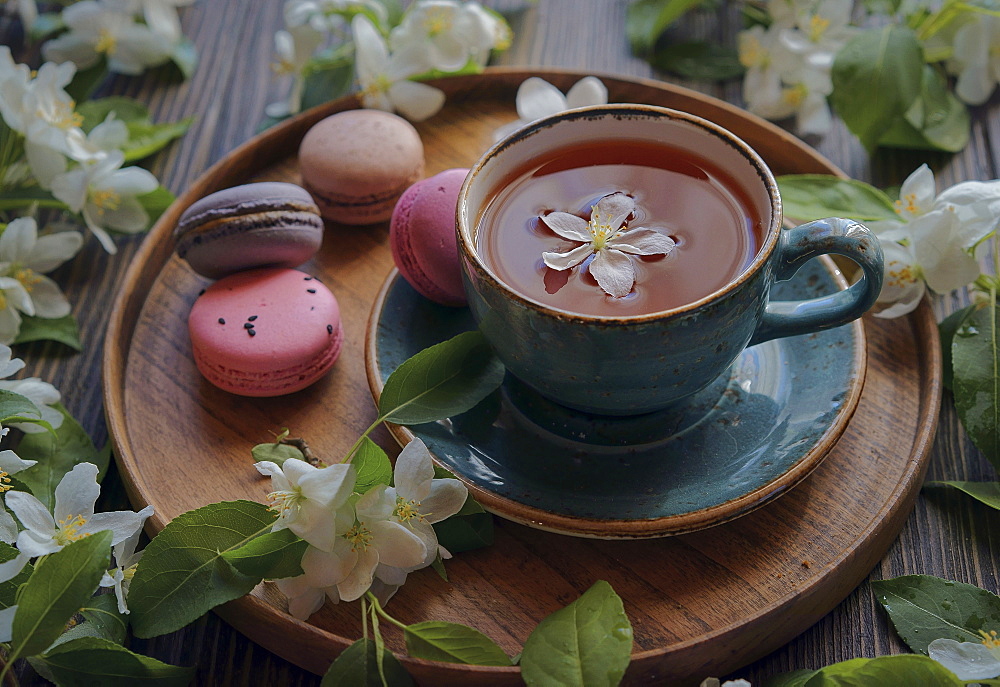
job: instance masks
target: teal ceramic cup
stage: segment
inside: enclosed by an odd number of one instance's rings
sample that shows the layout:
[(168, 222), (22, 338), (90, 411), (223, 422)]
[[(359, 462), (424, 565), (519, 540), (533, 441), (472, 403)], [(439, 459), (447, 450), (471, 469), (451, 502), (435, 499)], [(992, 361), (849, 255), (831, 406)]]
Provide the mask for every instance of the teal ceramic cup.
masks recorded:
[[(534, 122), (495, 145), (473, 166), (460, 192), (457, 213), (458, 247), (471, 314), (509, 372), (540, 394), (569, 408), (603, 415), (631, 415), (666, 409), (707, 386), (736, 360), (745, 347), (772, 339), (820, 331), (854, 321), (874, 304), (882, 285), (883, 257), (877, 238), (860, 223), (838, 218), (814, 221), (792, 229), (783, 229), (781, 202), (774, 177), (757, 153), (735, 135), (708, 121), (686, 113), (646, 105), (614, 104), (569, 111)], [(665, 311), (626, 317), (589, 316), (555, 308), (523, 295), (500, 279), (478, 252), (476, 232), (485, 207), (507, 182), (534, 159), (584, 140), (639, 140), (679, 148), (711, 161), (740, 185), (766, 232), (760, 250), (747, 267), (722, 288), (694, 302)], [(774, 281), (789, 279), (807, 260), (823, 254), (843, 255), (860, 265), (861, 279), (845, 290), (805, 301), (769, 301), (769, 290)]]

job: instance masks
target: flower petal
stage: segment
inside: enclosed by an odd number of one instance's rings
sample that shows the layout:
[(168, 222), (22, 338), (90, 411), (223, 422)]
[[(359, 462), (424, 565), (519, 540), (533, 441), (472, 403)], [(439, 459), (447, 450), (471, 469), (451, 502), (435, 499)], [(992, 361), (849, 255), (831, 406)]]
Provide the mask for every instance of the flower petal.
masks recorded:
[(109, 530), (113, 533), (112, 546), (121, 543), (128, 539), (141, 529), (148, 516), (152, 514), (152, 507), (148, 506), (139, 512), (126, 511), (108, 512), (99, 512), (88, 518), (86, 524), (79, 531), (84, 534)]
[[(79, 463), (65, 474), (55, 489), (55, 498), (54, 519), (58, 523), (80, 515), (89, 521), (94, 514), (94, 508), (96, 501), (100, 494), (100, 486), (97, 481), (98, 470), (97, 466), (91, 463)], [(134, 526), (128, 533), (134, 532)]]
[(396, 492), (406, 500), (423, 501), (431, 492), (431, 485), (434, 475), (434, 470), (430, 453), (423, 441), (418, 438), (413, 438), (402, 450), (396, 460), (394, 468), (394, 481)]
[(619, 229), (626, 219), (633, 211), (635, 207), (635, 202), (632, 197), (620, 192), (616, 192), (603, 197), (598, 202), (593, 209), (593, 213), (600, 213), (600, 223), (609, 225), (612, 229)]
[(390, 518), (395, 506), (395, 497), (396, 491), (385, 485), (378, 485), (367, 492), (359, 499), (355, 505), (358, 520), (364, 522), (384, 520)]
[[(349, 548), (336, 547), (332, 552), (323, 551), (314, 547), (309, 546), (303, 555), (301, 563), (303, 571), (309, 583), (318, 588), (324, 588), (336, 585), (346, 579), (356, 562), (356, 554)], [(343, 555), (337, 555), (338, 548)]]
[(567, 107), (572, 108), (577, 108), (591, 105), (606, 104), (608, 101), (608, 90), (601, 80), (593, 76), (587, 76), (575, 83), (566, 94)]
[(357, 561), (347, 578), (336, 586), (342, 601), (352, 601), (358, 599), (369, 589), (372, 583), (375, 569), (379, 561), (379, 553), (377, 549), (371, 548), (357, 553)]
[(37, 239), (37, 224), (33, 218), (23, 217), (11, 221), (0, 236), (0, 258), (7, 262), (25, 262), (31, 253)]
[(596, 257), (590, 264), (590, 272), (605, 292), (615, 297), (624, 297), (630, 293), (635, 281), (634, 267), (628, 255), (613, 249), (605, 248), (597, 253)]
[(960, 680), (965, 681), (994, 678), (1000, 675), (1000, 661), (984, 644), (972, 642), (960, 642), (950, 639), (939, 638), (932, 641), (928, 646), (928, 655), (956, 675)]
[(423, 83), (404, 80), (392, 84), (389, 90), (388, 95), (394, 107), (409, 120), (417, 122), (425, 120), (438, 112), (445, 102), (445, 94), (441, 90)]
[(389, 521), (376, 521), (366, 523), (373, 536), (373, 545), (378, 551), (378, 560), (386, 565), (403, 568), (421, 564), (427, 552), (425, 545), (421, 538), (400, 523)]
[(566, 97), (554, 86), (548, 82), (538, 77), (531, 77), (520, 84), (516, 97), (516, 105), (518, 116), (523, 120), (530, 122), (566, 110), (568, 106)]
[(83, 235), (76, 231), (65, 231), (41, 236), (37, 240), (30, 254), (28, 266), (35, 271), (41, 273), (46, 273), (54, 269), (77, 254), (83, 245)]
[(953, 212), (944, 209), (932, 211), (911, 221), (908, 226), (913, 242), (913, 253), (925, 279), (929, 287), (938, 293), (945, 293), (962, 287), (974, 281), (980, 274), (979, 264), (952, 238), (957, 232), (959, 221), (957, 215)]
[(612, 248), (625, 253), (641, 255), (668, 254), (673, 251), (676, 244), (673, 239), (655, 230), (646, 228), (637, 228), (618, 234), (607, 245)]
[(18, 608), (16, 604), (5, 609), (0, 610), (0, 642), (10, 642), (12, 639), (12, 624)]
[(297, 480), (304, 496), (319, 505), (335, 510), (348, 499), (352, 492), (356, 479), (356, 470), (353, 465), (340, 463), (327, 466), (321, 469), (315, 469)]
[(35, 275), (37, 280), (33, 285), (30, 293), (36, 316), (43, 318), (63, 318), (71, 312), (71, 305), (55, 282), (45, 276)]
[(582, 262), (593, 253), (593, 247), (589, 242), (563, 254), (551, 252), (543, 252), (542, 257), (544, 262), (549, 268), (561, 271), (576, 266)]
[[(47, 536), (31, 530), (23, 530), (17, 535), (16, 545), (19, 551), (30, 558), (34, 558), (56, 552), (63, 547), (57, 543), (51, 535)], [(53, 528), (52, 533), (56, 531)]]
[(593, 235), (589, 227), (589, 223), (581, 217), (566, 212), (552, 212), (547, 214), (538, 216), (540, 220), (549, 228), (558, 235), (566, 239), (588, 243), (593, 239)]
[(31, 460), (22, 460), (13, 450), (2, 450), (0, 453), (0, 469), (9, 475), (13, 475), (37, 463), (37, 461)]
[(430, 494), (421, 501), (420, 511), (428, 523), (436, 523), (454, 515), (462, 508), (468, 498), (468, 489), (457, 479), (434, 479), (431, 485)]
[(900, 209), (901, 215), (908, 219), (920, 216), (930, 209), (935, 197), (935, 182), (934, 175), (925, 162), (908, 176), (901, 186), (899, 194), (902, 201)]

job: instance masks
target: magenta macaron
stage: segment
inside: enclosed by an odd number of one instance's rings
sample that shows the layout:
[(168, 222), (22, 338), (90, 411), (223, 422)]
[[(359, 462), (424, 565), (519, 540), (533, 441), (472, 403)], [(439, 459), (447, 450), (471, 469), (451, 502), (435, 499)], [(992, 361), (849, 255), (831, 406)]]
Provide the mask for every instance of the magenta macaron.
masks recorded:
[(209, 278), (219, 278), (242, 270), (265, 266), (296, 267), (308, 261), (318, 250), (322, 241), (324, 226), (317, 206), (308, 192), (297, 185), (281, 182), (260, 182), (229, 188), (210, 194), (192, 204), (181, 216), (174, 232), (177, 253), (198, 273)]
[(390, 221), (390, 242), (393, 259), (402, 276), (423, 296), (442, 305), (463, 306), (466, 302), (458, 255), (455, 224), (459, 191), (469, 169), (447, 170), (410, 186), (403, 194), (396, 205)]
[(262, 268), (233, 274), (209, 286), (194, 303), (189, 318), (189, 329), (194, 360), (199, 371), (212, 384), (228, 392), (245, 396), (275, 396), (295, 392), (315, 382), (329, 370), (342, 351), (343, 335), (339, 306), (333, 294), (315, 278), (301, 271), (283, 268)]

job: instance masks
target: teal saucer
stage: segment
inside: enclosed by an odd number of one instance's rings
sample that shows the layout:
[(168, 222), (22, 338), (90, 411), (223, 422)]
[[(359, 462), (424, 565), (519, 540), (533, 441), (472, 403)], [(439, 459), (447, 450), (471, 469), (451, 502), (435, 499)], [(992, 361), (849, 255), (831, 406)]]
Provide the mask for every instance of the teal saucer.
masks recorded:
[[(866, 362), (863, 326), (857, 322), (824, 332), (770, 341), (745, 350), (728, 372), (680, 406), (656, 413), (625, 418), (586, 415), (549, 402), (508, 374), (503, 386), (471, 411), (439, 422), (392, 429), (402, 445), (415, 435), (424, 440), (439, 463), (460, 477), (488, 511), (534, 528), (572, 535), (613, 539), (656, 537), (692, 531), (728, 521), (760, 506), (797, 484), (823, 460), (847, 426), (861, 396)], [(475, 326), (467, 309), (439, 306), (421, 297), (394, 270), (378, 297), (369, 323), (367, 356), (369, 382), (376, 399), (390, 372), (414, 353)], [(810, 298), (845, 287), (844, 279), (829, 260), (810, 261), (791, 280), (774, 285), (771, 299), (792, 300)]]

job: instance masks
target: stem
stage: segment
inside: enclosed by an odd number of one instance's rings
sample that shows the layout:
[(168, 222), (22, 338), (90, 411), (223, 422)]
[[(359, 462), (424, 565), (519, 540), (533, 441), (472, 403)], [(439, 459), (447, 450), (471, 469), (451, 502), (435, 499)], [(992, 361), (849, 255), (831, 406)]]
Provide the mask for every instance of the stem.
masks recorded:
[(366, 599), (363, 597), (359, 600), (361, 601), (362, 623), (363, 634), (363, 638), (367, 643), (368, 637), (368, 621), (367, 616), (368, 612)]
[(407, 625), (387, 614), (381, 606), (375, 596), (369, 591), (366, 595), (376, 612), (386, 620), (403, 630), (409, 629)]
[(359, 437), (349, 450), (342, 462), (345, 463), (349, 463), (362, 444), (365, 438), (382, 422), (383, 422), (386, 416), (384, 415), (377, 418)]
[(314, 455), (306, 441), (302, 438), (281, 437), (277, 440), (279, 444), (288, 445), (295, 447), (300, 451), (309, 463), (317, 467), (326, 467), (327, 464)]

